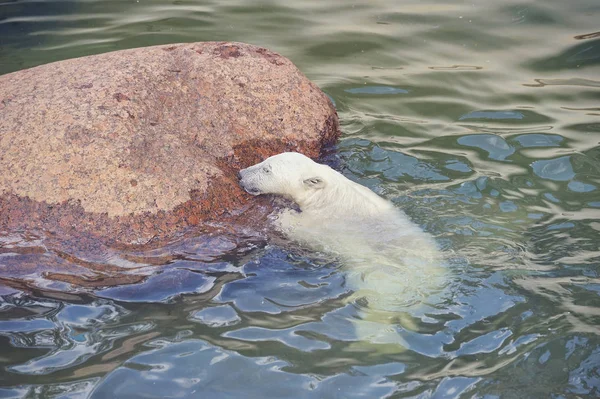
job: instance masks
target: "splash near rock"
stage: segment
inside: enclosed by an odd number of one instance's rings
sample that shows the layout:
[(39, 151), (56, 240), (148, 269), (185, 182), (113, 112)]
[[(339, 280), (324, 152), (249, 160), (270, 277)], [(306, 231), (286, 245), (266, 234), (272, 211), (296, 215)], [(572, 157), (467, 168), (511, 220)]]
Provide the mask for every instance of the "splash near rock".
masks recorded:
[(248, 205), (248, 197), (237, 185), (236, 171), (273, 154), (285, 151), (298, 151), (312, 157), (318, 156), (323, 147), (334, 142), (339, 135), (338, 119), (330, 99), (287, 59), (266, 49), (241, 43), (209, 42), (137, 48), (58, 62), (0, 76), (0, 231), (37, 230), (71, 237), (85, 234), (125, 244), (144, 243), (153, 238), (172, 235), (187, 227), (235, 217)]

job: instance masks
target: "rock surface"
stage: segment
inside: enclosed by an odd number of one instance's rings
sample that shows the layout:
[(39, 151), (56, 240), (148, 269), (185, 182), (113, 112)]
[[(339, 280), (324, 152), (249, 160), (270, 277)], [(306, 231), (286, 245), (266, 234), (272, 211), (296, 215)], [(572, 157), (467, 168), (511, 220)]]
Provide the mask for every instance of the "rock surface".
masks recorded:
[(153, 237), (169, 235), (186, 227), (234, 216), (244, 209), (249, 197), (238, 188), (236, 171), (281, 151), (298, 151), (317, 158), (323, 146), (333, 143), (340, 133), (337, 116), (329, 99), (287, 59), (266, 49), (240, 43), (208, 42), (159, 46), (120, 51), (58, 62), (0, 76), (0, 230), (36, 229), (69, 235), (86, 233), (109, 238), (121, 243), (143, 243)]

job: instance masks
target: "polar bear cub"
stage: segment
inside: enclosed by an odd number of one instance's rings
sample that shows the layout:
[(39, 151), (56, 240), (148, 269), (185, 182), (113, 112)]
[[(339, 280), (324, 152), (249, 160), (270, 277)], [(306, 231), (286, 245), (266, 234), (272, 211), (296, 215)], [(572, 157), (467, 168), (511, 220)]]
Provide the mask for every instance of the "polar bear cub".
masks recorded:
[(290, 209), (279, 212), (274, 218), (276, 227), (291, 239), (313, 250), (332, 255), (342, 262), (347, 285), (354, 293), (355, 298), (366, 299), (370, 312), (398, 312), (420, 303), (443, 287), (444, 269), (441, 265), (441, 257), (433, 238), (409, 220), (407, 216), (390, 202), (377, 195), (369, 189), (350, 180), (328, 166), (317, 163), (300, 153), (286, 152), (271, 157), (260, 163), (239, 171), (240, 185), (251, 195), (272, 194), (285, 197), (297, 204), (300, 211)]

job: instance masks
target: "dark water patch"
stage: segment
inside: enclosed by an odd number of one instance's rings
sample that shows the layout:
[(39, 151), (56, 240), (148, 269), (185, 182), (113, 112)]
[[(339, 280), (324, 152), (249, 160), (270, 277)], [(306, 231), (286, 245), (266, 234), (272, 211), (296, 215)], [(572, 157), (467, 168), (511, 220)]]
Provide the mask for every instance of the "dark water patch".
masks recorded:
[(390, 95), (407, 94), (410, 92), (405, 89), (387, 86), (362, 86), (364, 87), (350, 88), (344, 91), (351, 94), (364, 95), (384, 95), (382, 96)]
[(457, 120), (464, 121), (476, 121), (483, 122), (488, 121), (497, 123), (542, 124), (548, 123), (553, 121), (553, 119), (547, 116), (531, 110), (521, 109), (516, 110), (496, 111), (487, 110), (473, 111), (460, 116)]
[(27, 49), (36, 48), (52, 38), (56, 31), (62, 27), (69, 18), (77, 18), (74, 3), (67, 1), (17, 1), (0, 2), (0, 74), (11, 72), (41, 64), (41, 60), (35, 60), (23, 53), (21, 49)]
[(474, 125), (461, 123), (461, 126), (465, 128), (470, 132), (485, 133), (490, 133), (499, 135), (504, 136), (508, 136), (516, 134), (524, 134), (541, 132), (554, 130), (554, 126), (550, 125), (543, 125), (529, 126), (525, 125), (519, 126), (510, 125), (506, 126), (501, 126), (489, 124)]
[[(217, 298), (220, 302), (233, 304), (239, 309), (245, 312), (261, 312), (277, 314), (317, 304), (328, 299), (333, 300), (348, 293), (343, 286), (344, 276), (335, 272), (340, 265), (325, 265), (321, 267), (315, 267), (301, 258), (297, 260), (288, 257), (288, 253), (275, 249), (265, 253), (261, 259), (245, 264), (242, 270), (246, 278), (242, 280), (228, 284), (219, 294)], [(286, 290), (277, 290), (283, 285)]]
[(523, 120), (525, 117), (523, 113), (516, 111), (473, 111), (460, 117), (459, 120), (481, 119), (500, 120), (511, 120), (509, 119), (518, 120)]
[(570, 79), (534, 79), (538, 84), (524, 84), (524, 86), (534, 87), (557, 86), (579, 86), (597, 88), (595, 87), (600, 87), (600, 81), (593, 80), (589, 79), (577, 78)]
[(554, 11), (540, 4), (516, 4), (504, 8), (502, 11), (510, 16), (510, 23), (517, 24), (547, 26), (556, 24), (560, 22), (559, 17), (554, 12)]
[[(546, 343), (533, 348), (529, 357), (518, 361), (498, 373), (498, 380), (480, 386), (481, 391), (488, 395), (500, 395), (510, 397), (520, 397), (524, 395), (528, 397), (536, 397), (551, 396), (553, 392), (562, 391), (566, 395), (572, 394), (579, 395), (595, 394), (598, 389), (598, 384), (590, 374), (589, 365), (597, 360), (597, 349), (588, 348), (589, 338), (584, 335), (571, 334), (564, 339), (556, 338)], [(558, 376), (565, 378), (563, 370), (567, 370), (567, 381), (566, 386), (558, 380)]]
[(407, 114), (417, 115), (422, 118), (430, 114), (432, 107), (437, 109), (435, 117), (436, 119), (446, 121), (456, 121), (460, 115), (463, 115), (469, 112), (472, 107), (468, 104), (457, 101), (453, 101), (442, 99), (416, 99), (404, 104), (405, 108), (408, 110)]
[[(323, 44), (313, 45), (307, 51), (309, 56), (321, 58), (341, 58), (359, 55), (364, 56), (375, 51), (380, 50), (385, 47), (383, 43), (388, 39), (381, 37), (377, 37), (377, 35), (355, 35), (350, 33), (345, 35), (343, 39), (336, 35)], [(347, 41), (348, 37), (355, 36), (354, 40)]]
[(591, 134), (595, 134), (596, 132), (600, 132), (600, 123), (599, 123), (595, 121), (590, 121), (586, 122), (575, 124), (565, 126), (565, 129), (571, 130), (583, 133)]
[(2, 13), (0, 16), (0, 35), (3, 39), (3, 45), (13, 45), (18, 44), (24, 46), (29, 46), (35, 43), (36, 40), (27, 36), (39, 29), (47, 29), (51, 31), (55, 30), (59, 26), (59, 22), (72, 11), (72, 5), (67, 2), (23, 1), (16, 1), (5, 1), (0, 4), (0, 9)]
[(429, 69), (437, 71), (474, 71), (483, 69), (483, 67), (481, 66), (469, 65), (453, 65), (449, 66), (433, 66), (429, 67)]
[(596, 39), (595, 39), (572, 45), (567, 48), (562, 50), (556, 54), (525, 64), (529, 67), (537, 71), (552, 71), (592, 67), (600, 64), (600, 40)]
[(396, 24), (402, 26), (408, 26), (410, 27), (415, 26), (433, 29), (439, 28), (439, 25), (446, 20), (436, 13), (421, 13), (417, 12), (410, 7), (406, 7), (403, 11), (392, 11), (376, 15), (376, 20), (378, 24), (389, 24), (393, 25)]
[(211, 289), (214, 285), (215, 277), (206, 276), (198, 272), (182, 269), (172, 269), (154, 275), (142, 282), (131, 286), (123, 286), (105, 289), (97, 292), (100, 297), (123, 301), (156, 302), (165, 302), (182, 293), (203, 293)]
[(289, 29), (309, 29), (314, 26), (318, 25), (317, 22), (305, 14), (297, 11), (293, 4), (278, 4), (271, 2), (260, 5), (258, 4), (249, 5), (233, 4), (223, 4), (221, 7), (224, 14), (233, 17), (238, 17), (242, 21), (252, 20), (252, 22), (258, 29), (266, 31), (272, 30), (277, 31), (281, 26), (285, 26)]
[(346, 159), (347, 167), (356, 175), (360, 175), (366, 177), (375, 175), (387, 181), (398, 181), (401, 179), (409, 178), (416, 182), (433, 181), (445, 181), (450, 179), (438, 171), (436, 167), (414, 157), (394, 151), (386, 150), (376, 145), (371, 145), (367, 150), (360, 152), (355, 152), (350, 158)]
[[(596, 278), (600, 276), (597, 269), (587, 267), (597, 264), (599, 258), (593, 237), (597, 234), (597, 226), (593, 219), (582, 217), (578, 220), (572, 221), (565, 216), (566, 212), (551, 219), (542, 221), (531, 228), (527, 233), (530, 238), (530, 250), (540, 262), (546, 262), (555, 265), (557, 276), (585, 276)], [(589, 213), (581, 216), (593, 216), (593, 213)], [(564, 204), (565, 200), (558, 202)]]
[(516, 44), (515, 39), (507, 36), (503, 36), (496, 34), (490, 30), (483, 30), (472, 24), (468, 16), (462, 17), (461, 15), (457, 15), (456, 19), (443, 25), (437, 29), (425, 31), (419, 36), (426, 40), (438, 43), (445, 43), (448, 47), (443, 50), (448, 52), (455, 51), (462, 49), (466, 51), (475, 51), (478, 49), (487, 49), (492, 48), (508, 50)]

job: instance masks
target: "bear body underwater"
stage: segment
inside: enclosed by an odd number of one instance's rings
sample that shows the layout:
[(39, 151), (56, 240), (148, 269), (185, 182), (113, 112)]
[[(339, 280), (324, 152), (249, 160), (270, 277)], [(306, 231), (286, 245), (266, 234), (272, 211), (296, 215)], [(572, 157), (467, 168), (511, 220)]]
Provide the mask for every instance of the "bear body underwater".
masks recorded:
[(347, 285), (354, 293), (354, 297), (367, 299), (369, 312), (398, 312), (421, 303), (429, 296), (442, 288), (444, 272), (441, 255), (434, 240), (391, 203), (367, 188), (350, 180), (328, 166), (317, 163), (302, 154), (289, 152), (273, 156), (260, 163), (239, 171), (240, 185), (251, 195), (270, 194), (282, 196), (296, 203), (301, 210), (286, 209), (275, 215), (276, 228), (282, 232), (290, 239), (312, 250), (333, 255), (342, 262)]

